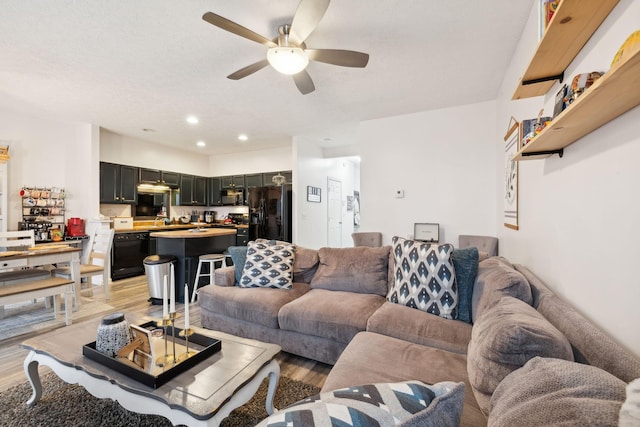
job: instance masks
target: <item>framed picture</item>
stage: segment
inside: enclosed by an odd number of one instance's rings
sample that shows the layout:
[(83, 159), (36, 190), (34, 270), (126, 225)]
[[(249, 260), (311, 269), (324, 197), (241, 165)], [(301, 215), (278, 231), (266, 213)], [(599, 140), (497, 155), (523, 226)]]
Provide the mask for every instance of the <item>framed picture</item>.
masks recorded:
[(346, 210), (350, 212), (351, 211), (353, 211), (353, 205), (354, 197), (352, 196), (346, 196)]
[(317, 187), (307, 186), (307, 201), (320, 203), (321, 201), (321, 188)]
[(505, 145), (505, 166), (504, 221), (505, 226), (518, 231), (518, 162), (512, 160), (514, 156), (518, 151), (520, 147), (520, 141), (522, 141), (522, 128), (519, 123), (513, 117), (510, 122), (511, 126), (504, 137)]
[(439, 223), (414, 223), (414, 239), (426, 242), (433, 243), (439, 243)]

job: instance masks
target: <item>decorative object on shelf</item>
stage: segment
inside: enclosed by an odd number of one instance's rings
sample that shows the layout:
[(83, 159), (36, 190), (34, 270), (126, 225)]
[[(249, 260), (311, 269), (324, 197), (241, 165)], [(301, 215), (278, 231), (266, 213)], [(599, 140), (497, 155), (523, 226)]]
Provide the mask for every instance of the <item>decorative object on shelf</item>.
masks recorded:
[(321, 188), (317, 187), (309, 186), (307, 186), (307, 201), (320, 203), (321, 201)]
[(537, 117), (533, 119), (529, 119), (523, 120), (522, 125), (522, 139), (521, 144), (518, 149), (527, 144), (545, 128), (552, 120), (552, 118), (547, 116), (542, 118), (542, 115), (545, 109), (541, 109)]
[[(561, 113), (567, 106), (566, 99), (568, 87), (565, 83), (561, 88), (556, 94), (555, 99), (553, 118), (557, 117), (557, 115)], [(526, 138), (526, 132), (525, 134), (525, 140)]]
[(7, 162), (10, 158), (8, 153), (9, 151), (9, 146), (7, 145), (2, 145), (4, 146), (0, 146), (0, 162)]
[(570, 86), (568, 89), (567, 94), (565, 100), (566, 105), (571, 104), (599, 79), (603, 74), (603, 73), (595, 71), (588, 73), (582, 73), (575, 76), (574, 77)]
[(511, 117), (509, 124), (509, 129), (504, 137), (505, 145), (505, 183), (504, 206), (504, 226), (518, 231), (518, 163), (512, 159), (519, 150), (520, 141), (522, 140), (520, 123), (515, 118)]
[(277, 186), (281, 186), (285, 184), (286, 182), (286, 178), (282, 175), (280, 173), (276, 173), (278, 174), (272, 177), (272, 183), (276, 185)]
[(110, 357), (116, 357), (120, 349), (126, 346), (131, 342), (133, 338), (128, 324), (123, 313), (114, 313), (103, 317), (97, 331), (96, 350)]
[(640, 49), (640, 30), (631, 34), (625, 41), (619, 49), (614, 57), (611, 65), (612, 67), (618, 63), (620, 63), (632, 56)]

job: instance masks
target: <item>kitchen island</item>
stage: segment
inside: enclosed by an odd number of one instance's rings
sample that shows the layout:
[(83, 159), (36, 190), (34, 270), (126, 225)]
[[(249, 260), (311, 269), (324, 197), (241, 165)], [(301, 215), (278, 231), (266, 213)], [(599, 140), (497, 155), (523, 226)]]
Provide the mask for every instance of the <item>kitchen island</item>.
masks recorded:
[(176, 299), (179, 303), (184, 301), (184, 284), (188, 283), (190, 297), (193, 290), (194, 282), (199, 256), (205, 254), (222, 253), (236, 244), (236, 235), (237, 231), (233, 228), (193, 228), (186, 230), (164, 231), (152, 232), (150, 236), (157, 239), (157, 246), (156, 250), (158, 255), (173, 255), (178, 259), (175, 266), (176, 288)]

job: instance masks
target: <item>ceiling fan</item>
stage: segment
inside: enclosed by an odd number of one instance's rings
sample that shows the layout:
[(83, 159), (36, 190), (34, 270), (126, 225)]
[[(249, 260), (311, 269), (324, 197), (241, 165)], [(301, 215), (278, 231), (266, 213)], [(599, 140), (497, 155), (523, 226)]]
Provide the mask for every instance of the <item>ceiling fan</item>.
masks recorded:
[(281, 73), (291, 75), (299, 91), (304, 95), (315, 91), (314, 83), (306, 70), (309, 60), (347, 67), (364, 67), (368, 64), (369, 54), (349, 50), (329, 49), (309, 49), (304, 42), (315, 29), (328, 8), (330, 0), (301, 0), (294, 15), (290, 25), (281, 25), (278, 29), (278, 36), (272, 40), (266, 38), (236, 23), (209, 11), (202, 16), (204, 20), (222, 29), (268, 47), (267, 58), (244, 67), (226, 77), (233, 80), (238, 80), (248, 76), (269, 65)]

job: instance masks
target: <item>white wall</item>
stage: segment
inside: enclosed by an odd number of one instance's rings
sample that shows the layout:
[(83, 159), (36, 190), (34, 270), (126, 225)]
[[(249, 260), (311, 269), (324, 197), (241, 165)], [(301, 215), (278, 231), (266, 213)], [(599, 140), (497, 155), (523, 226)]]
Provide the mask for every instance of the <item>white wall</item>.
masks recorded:
[(209, 176), (223, 176), (239, 174), (247, 174), (265, 172), (287, 171), (293, 169), (293, 156), (291, 146), (260, 150), (230, 154), (216, 155), (211, 156), (209, 160)]
[[(563, 158), (555, 156), (542, 160), (520, 162), (519, 220), (520, 230), (514, 231), (503, 227), (501, 217), (497, 216), (501, 253), (513, 261), (526, 265), (547, 282), (555, 292), (569, 300), (584, 314), (636, 353), (640, 355), (640, 311), (636, 308), (640, 297), (640, 283), (637, 272), (640, 207), (637, 196), (640, 173), (637, 162), (640, 157), (640, 138), (637, 128), (640, 117), (640, 108), (636, 108), (598, 129), (565, 149)], [(567, 83), (576, 73), (607, 70), (618, 48), (630, 34), (638, 29), (640, 1), (622, 0), (565, 72)], [(546, 96), (520, 101), (510, 101), (513, 91), (537, 44), (535, 37), (535, 15), (533, 12), (505, 78), (498, 100), (497, 129), (505, 128), (511, 114), (519, 120), (536, 117), (542, 106), (548, 114), (553, 111), (553, 98), (560, 85), (555, 85)], [(503, 166), (502, 153), (496, 153), (497, 188), (501, 187)], [(496, 210), (501, 212), (503, 192), (497, 193)]]
[(66, 208), (66, 217), (91, 218), (98, 214), (98, 165), (89, 161), (97, 157), (98, 136), (96, 127), (83, 123), (62, 122), (0, 109), (0, 139), (10, 145), (9, 178), (9, 207), (8, 230), (16, 230), (22, 218), (19, 190), (22, 186), (63, 187), (67, 191)]
[[(457, 244), (459, 234), (496, 235), (494, 200), (496, 196), (495, 156), (500, 144), (493, 126), (495, 122), (495, 102), (484, 102), (476, 104), (362, 122), (360, 127), (361, 179), (361, 231), (379, 231), (383, 233), (383, 242), (390, 245), (393, 235), (405, 237), (413, 234), (413, 225), (417, 222), (440, 223), (440, 241)], [(404, 198), (395, 198), (396, 190), (404, 190)]]
[[(310, 248), (320, 248), (328, 245), (327, 216), (328, 212), (327, 201), (327, 180), (331, 178), (341, 182), (342, 186), (342, 218), (341, 247), (353, 246), (351, 234), (354, 230), (353, 221), (353, 211), (347, 211), (346, 196), (353, 195), (358, 179), (358, 167), (351, 161), (341, 158), (325, 158), (322, 149), (317, 142), (307, 138), (294, 138), (293, 149), (296, 160), (296, 168), (294, 172), (294, 206), (293, 241), (302, 246)], [(307, 186), (319, 187), (321, 191), (321, 203), (307, 202)]]
[(163, 146), (142, 140), (114, 133), (101, 128), (100, 135), (100, 161), (122, 164), (202, 176), (210, 176), (209, 169), (209, 156), (167, 146)]

